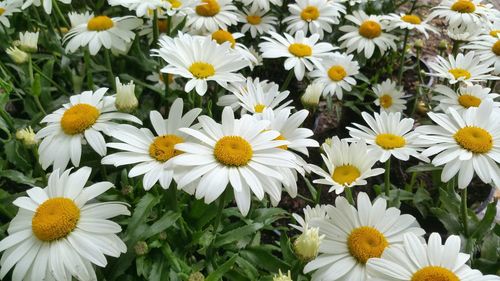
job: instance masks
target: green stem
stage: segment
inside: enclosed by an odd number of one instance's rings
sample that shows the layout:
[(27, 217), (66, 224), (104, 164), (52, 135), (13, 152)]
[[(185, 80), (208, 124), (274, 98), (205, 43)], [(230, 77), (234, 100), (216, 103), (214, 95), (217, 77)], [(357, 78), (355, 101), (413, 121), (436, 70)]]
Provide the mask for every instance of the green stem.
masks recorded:
[(33, 68), (33, 64), (32, 57), (31, 55), (27, 56), (29, 57), (28, 62), (28, 69), (30, 81), (30, 85), (32, 86), (34, 82)]
[(177, 210), (178, 209), (177, 198), (177, 187), (175, 183), (172, 183), (169, 188), (169, 196), (172, 203), (172, 208), (173, 210)]
[(401, 52), (400, 65), (399, 64), (400, 69), (399, 70), (398, 81), (398, 85), (401, 85), (403, 73), (404, 71), (404, 65), (406, 49), (409, 35), (410, 30), (407, 29), (405, 32), (403, 44), (403, 48)]
[(223, 209), (224, 209), (226, 193), (228, 192), (223, 192), (219, 199), (218, 206), (218, 208), (215, 220), (214, 219), (213, 227), (214, 233), (216, 233), (221, 221), (222, 213)]
[(385, 163), (385, 167), (384, 182), (385, 194), (388, 198), (390, 195), (390, 190), (391, 186), (390, 179), (390, 174), (391, 158), (389, 158)]
[(452, 52), (453, 56), (456, 56), (458, 53), (460, 45), (461, 42), (459, 40), (455, 40), (453, 41), (453, 45)]
[(86, 47), (84, 53), (84, 61), (86, 77), (87, 87), (89, 90), (93, 90), (94, 86), (92, 70), (91, 65), (91, 59), (89, 51)]
[(111, 62), (110, 55), (110, 51), (107, 49), (104, 50), (105, 61), (106, 67), (108, 71), (108, 81), (114, 90), (116, 90), (116, 86), (113, 72)]
[(351, 205), (354, 205), (354, 201), (352, 191), (350, 187), (345, 187), (344, 191), (345, 191), (346, 198)]
[(153, 21), (153, 45), (157, 44), (158, 42), (159, 35), (158, 20), (158, 13), (156, 9), (154, 10)]
[(469, 229), (468, 225), (467, 206), (467, 188), (465, 188), (462, 190), (461, 197), (461, 208), (460, 208), (463, 226), (464, 230), (464, 234), (467, 240), (469, 240)]
[(288, 87), (294, 74), (293, 70), (290, 70), (280, 90), (281, 91), (285, 91)]
[(60, 18), (65, 26), (65, 27), (69, 27), (70, 26), (68, 22), (61, 11), (59, 6), (57, 2), (58, 2), (57, 0), (53, 0), (53, 6), (57, 14)]
[(44, 116), (47, 115), (46, 111), (44, 109), (43, 105), (42, 105), (38, 96), (34, 95), (33, 98), (34, 96), (34, 100), (36, 104), (39, 109), (44, 115)]
[(16, 129), (10, 115), (7, 113), (3, 107), (1, 107), (0, 110), (0, 117), (6, 122), (8, 127), (12, 130)]

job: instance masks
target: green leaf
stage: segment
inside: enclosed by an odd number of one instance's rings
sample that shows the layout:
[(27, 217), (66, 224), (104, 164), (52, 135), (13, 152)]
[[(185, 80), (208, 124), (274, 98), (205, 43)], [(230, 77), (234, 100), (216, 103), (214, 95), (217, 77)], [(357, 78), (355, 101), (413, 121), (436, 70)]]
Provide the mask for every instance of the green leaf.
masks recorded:
[(139, 240), (144, 229), (144, 228), (139, 226), (144, 223), (151, 212), (152, 208), (160, 202), (160, 198), (155, 196), (150, 193), (146, 193), (140, 200), (134, 209), (133, 214), (128, 224), (126, 233), (127, 233), (125, 240), (130, 240), (130, 244), (132, 245)]
[(459, 218), (455, 215), (451, 214), (448, 212), (442, 209), (438, 208), (431, 208), (431, 212), (440, 220), (448, 231), (453, 234), (458, 234), (462, 228), (461, 224), (460, 223), (457, 218)]
[(13, 139), (12, 140), (6, 143), (5, 145), (5, 149), (4, 150), (8, 161), (15, 165), (19, 169), (24, 171), (31, 170), (31, 166), (30, 162), (25, 159), (25, 155), (21, 155), (23, 154), (20, 149), (19, 143)]
[(260, 246), (258, 247), (251, 247), (244, 250), (240, 251), (240, 255), (244, 258), (258, 267), (271, 272), (278, 272), (279, 269), (284, 270), (288, 270), (290, 267), (290, 265), (273, 255), (270, 250), (264, 247)]
[(496, 202), (491, 202), (487, 207), (485, 214), (483, 218), (477, 226), (473, 233), (472, 232), (472, 237), (477, 239), (480, 240), (487, 234), (494, 225), (494, 222), (497, 210), (496, 206)]
[(312, 197), (315, 202), (317, 202), (316, 197), (317, 199), (318, 193), (316, 189), (309, 180), (310, 179), (308, 179), (304, 177), (305, 182), (308, 189), (311, 194)]
[(146, 239), (155, 235), (163, 231), (173, 225), (181, 215), (180, 213), (170, 211), (166, 213), (159, 219), (154, 223), (145, 231), (141, 234), (139, 239)]
[(227, 232), (218, 236), (214, 242), (214, 246), (218, 248), (224, 245), (229, 244), (242, 239), (247, 236), (253, 235), (255, 232), (263, 228), (265, 224), (259, 223), (254, 223), (256, 224), (247, 225)]
[(14, 182), (27, 185), (34, 186), (36, 185), (36, 180), (16, 170), (4, 170), (0, 171), (0, 178), (6, 178)]
[(235, 254), (232, 257), (214, 271), (208, 275), (205, 279), (205, 281), (217, 281), (222, 280), (222, 278), (227, 271), (231, 270), (239, 255)]

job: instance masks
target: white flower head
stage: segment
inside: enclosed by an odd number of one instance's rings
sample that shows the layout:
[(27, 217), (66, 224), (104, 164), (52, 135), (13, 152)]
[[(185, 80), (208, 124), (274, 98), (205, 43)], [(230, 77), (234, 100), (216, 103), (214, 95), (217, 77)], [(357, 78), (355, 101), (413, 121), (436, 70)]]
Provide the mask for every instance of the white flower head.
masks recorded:
[(494, 108), (500, 108), (500, 102), (493, 101), (500, 96), (495, 93), (491, 93), (491, 89), (480, 86), (482, 85), (462, 86), (456, 91), (444, 85), (436, 85), (434, 91), (439, 94), (432, 97), (433, 99), (439, 101), (439, 105), (434, 110), (440, 110), (447, 112), (449, 108), (454, 108), (457, 112), (462, 113), (470, 108), (479, 107), (482, 102), (493, 102)]
[(404, 92), (402, 87), (397, 86), (396, 82), (387, 79), (380, 84), (376, 84), (372, 89), (377, 97), (375, 104), (380, 107), (380, 111), (391, 112), (401, 112), (406, 109), (406, 102), (405, 98), (408, 97)]

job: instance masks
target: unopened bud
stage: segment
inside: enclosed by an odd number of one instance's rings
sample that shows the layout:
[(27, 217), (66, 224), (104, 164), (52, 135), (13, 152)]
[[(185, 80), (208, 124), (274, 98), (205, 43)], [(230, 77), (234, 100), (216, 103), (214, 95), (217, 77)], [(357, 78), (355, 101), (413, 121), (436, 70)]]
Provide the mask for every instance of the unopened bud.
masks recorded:
[(448, 49), (448, 43), (447, 41), (443, 39), (443, 40), (440, 41), (438, 47), (439, 50), (444, 51)]
[(204, 281), (205, 279), (204, 275), (202, 273), (198, 272), (193, 272), (195, 273), (191, 273), (188, 279), (188, 281)]
[(138, 241), (134, 246), (135, 253), (139, 256), (145, 255), (149, 252), (149, 248), (146, 242), (144, 241)]
[(17, 64), (22, 64), (27, 62), (29, 58), (29, 55), (25, 52), (16, 47), (11, 47), (6, 49), (6, 52), (13, 61)]
[(37, 140), (36, 140), (34, 131), (33, 130), (29, 125), (27, 128), (21, 129), (16, 132), (16, 138), (21, 141), (25, 146), (29, 147), (33, 146), (37, 144)]
[(308, 228), (306, 224), (306, 226), (303, 233), (294, 241), (293, 247), (294, 245), (294, 250), (299, 259), (305, 262), (311, 261), (313, 259), (318, 255), (319, 248), (321, 241), (324, 237), (324, 235), (320, 236), (319, 233), (319, 228)]
[(291, 272), (289, 271), (288, 270), (287, 275), (283, 274), (280, 268), (279, 273), (279, 274), (274, 276), (273, 279), (273, 281), (293, 281), (293, 280), (291, 276)]
[(424, 46), (424, 41), (422, 39), (418, 39), (414, 41), (414, 47), (418, 50), (422, 49)]
[(313, 83), (307, 86), (304, 94), (302, 95), (301, 100), (302, 104), (307, 108), (314, 109), (318, 106), (323, 89), (324, 89), (323, 84), (319, 83)]
[(138, 104), (138, 101), (135, 95), (135, 86), (132, 80), (127, 84), (122, 84), (117, 76), (116, 81), (117, 93), (115, 103), (117, 110), (123, 112), (130, 112), (137, 108)]

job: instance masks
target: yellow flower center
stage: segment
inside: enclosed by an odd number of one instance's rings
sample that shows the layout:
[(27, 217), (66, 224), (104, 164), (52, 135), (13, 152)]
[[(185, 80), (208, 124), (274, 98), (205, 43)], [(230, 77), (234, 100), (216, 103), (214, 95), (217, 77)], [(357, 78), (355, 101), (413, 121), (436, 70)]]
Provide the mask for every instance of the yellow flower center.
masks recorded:
[(463, 78), (468, 79), (471, 77), (471, 73), (468, 71), (464, 69), (460, 68), (453, 68), (455, 69), (450, 69), (449, 72), (450, 73), (454, 76), (455, 79), (457, 79), (461, 77), (465, 77)]
[(391, 149), (404, 147), (406, 143), (406, 140), (402, 137), (397, 135), (391, 134), (378, 134), (375, 140), (376, 144), (383, 148), (384, 149), (389, 150)]
[(335, 168), (333, 172), (332, 179), (336, 182), (342, 185), (348, 185), (352, 183), (361, 175), (359, 169), (356, 167), (352, 165), (343, 165)]
[(297, 57), (304, 57), (312, 55), (312, 48), (309, 46), (305, 44), (299, 43), (293, 43), (288, 47), (288, 51), (293, 55)]
[(194, 62), (189, 68), (189, 70), (193, 75), (194, 76), (199, 79), (204, 79), (214, 75), (215, 74), (215, 70), (214, 66), (208, 63), (202, 62)]
[(460, 96), (459, 95), (458, 101), (460, 105), (466, 108), (473, 107), (478, 107), (481, 103), (481, 99), (471, 95), (465, 94)]
[(69, 234), (76, 228), (80, 215), (80, 210), (71, 199), (60, 197), (51, 198), (39, 205), (32, 219), (32, 231), (39, 240), (48, 242), (66, 237)]
[(165, 19), (158, 19), (157, 23), (158, 29), (160, 33), (167, 33), (168, 29), (168, 21)]
[(220, 11), (220, 6), (216, 0), (204, 0), (201, 4), (196, 7), (196, 12), (199, 16), (208, 17), (212, 17), (219, 13)]
[(411, 14), (409, 15), (405, 15), (401, 17), (401, 21), (402, 20), (405, 22), (417, 25), (421, 23), (421, 18), (416, 15)]
[(81, 103), (82, 104), (77, 104), (71, 107), (65, 111), (61, 119), (61, 125), (62, 129), (65, 133), (69, 135), (73, 135), (83, 133), (87, 129), (91, 127), (97, 120), (100, 115), (99, 110), (95, 107), (89, 104)]
[(492, 51), (495, 55), (500, 56), (500, 40), (496, 40), (498, 41), (496, 42), (495, 43), (492, 47)]
[(461, 13), (473, 13), (476, 9), (476, 8), (473, 2), (468, 0), (458, 0), (451, 6), (451, 10)]
[(266, 107), (264, 104), (258, 104), (254, 106), (254, 111), (257, 113), (262, 113), (263, 111)]
[(212, 33), (212, 39), (216, 41), (218, 44), (222, 44), (225, 42), (229, 42), (231, 43), (231, 47), (234, 48), (236, 42), (234, 38), (230, 32), (223, 30), (218, 30)]
[(487, 153), (492, 149), (493, 145), (493, 138), (489, 132), (481, 128), (473, 126), (468, 126), (458, 130), (453, 136), (455, 140), (461, 147), (474, 153)]
[(454, 273), (447, 269), (439, 266), (428, 266), (423, 268), (422, 268), (413, 274), (411, 281), (460, 281), (460, 280)]
[(178, 8), (182, 6), (182, 2), (178, 0), (167, 0), (172, 6), (172, 8)]
[(249, 15), (245, 18), (247, 18), (247, 21), (249, 24), (256, 25), (260, 24), (262, 19), (260, 16), (256, 15)]
[(214, 157), (221, 163), (227, 166), (231, 166), (236, 167), (245, 166), (251, 159), (253, 155), (253, 151), (251, 145), (243, 138), (239, 136), (225, 136), (218, 140), (214, 148)]
[(175, 156), (182, 154), (184, 152), (174, 149), (174, 146), (179, 143), (183, 143), (185, 141), (181, 137), (174, 135), (163, 135), (155, 138), (151, 144), (149, 148), (149, 152), (150, 156), (161, 162), (165, 162)]
[(317, 19), (320, 15), (318, 8), (314, 6), (307, 6), (306, 8), (302, 10), (301, 15), (302, 20), (307, 21), (312, 21)]
[(383, 95), (379, 98), (380, 106), (386, 109), (392, 106), (393, 102), (393, 100), (391, 96), (387, 94)]
[(343, 66), (337, 65), (333, 65), (335, 66), (330, 67), (328, 71), (328, 74), (329, 78), (333, 81), (340, 81), (346, 77), (347, 75), (346, 71)]
[(5, 11), (5, 9), (4, 8), (0, 8), (0, 15), (2, 15)]
[(385, 248), (389, 245), (384, 235), (376, 229), (372, 227), (367, 226), (363, 226), (355, 229), (349, 234), (347, 241), (348, 248), (351, 255), (358, 260), (358, 262), (365, 264), (370, 258), (380, 258)]
[[(286, 140), (286, 138), (282, 135), (280, 134), (279, 136), (274, 139), (275, 140)], [(285, 150), (289, 149), (288, 148), (288, 146), (286, 145), (281, 145), (283, 146), (279, 146), (277, 147)]]
[(490, 34), (490, 36), (494, 37), (498, 37), (498, 36), (500, 33), (500, 29), (498, 30), (491, 30), (489, 34)]
[(87, 25), (87, 29), (91, 31), (102, 31), (107, 30), (113, 27), (114, 25), (113, 21), (109, 17), (105, 16), (96, 16), (88, 21)]
[(370, 20), (367, 20), (363, 22), (359, 28), (359, 31), (358, 31), (360, 35), (366, 38), (371, 39), (378, 37), (381, 35), (382, 29), (380, 24), (374, 21)]

